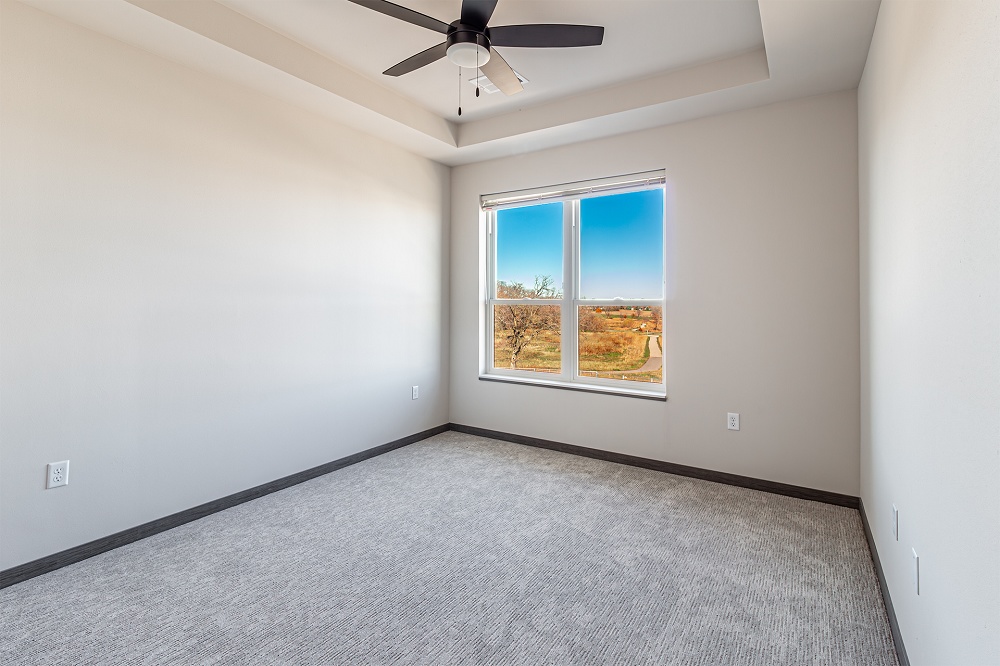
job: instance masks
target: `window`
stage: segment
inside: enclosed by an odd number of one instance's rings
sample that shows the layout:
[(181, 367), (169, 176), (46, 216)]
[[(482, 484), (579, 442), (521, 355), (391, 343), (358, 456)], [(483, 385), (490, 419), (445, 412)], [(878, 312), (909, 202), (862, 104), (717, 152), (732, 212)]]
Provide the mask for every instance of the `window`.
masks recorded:
[(485, 366), (481, 378), (662, 398), (665, 394), (663, 358), (663, 317), (665, 301), (665, 201), (663, 173), (657, 172), (540, 190), (484, 196), (482, 202), (487, 228)]

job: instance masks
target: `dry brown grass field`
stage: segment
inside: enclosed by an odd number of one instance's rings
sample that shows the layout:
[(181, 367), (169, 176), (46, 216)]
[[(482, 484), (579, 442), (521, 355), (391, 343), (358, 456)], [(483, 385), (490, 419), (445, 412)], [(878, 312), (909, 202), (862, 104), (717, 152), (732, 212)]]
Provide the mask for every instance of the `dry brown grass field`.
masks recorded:
[(610, 372), (601, 372), (592, 374), (588, 373), (584, 376), (593, 376), (597, 378), (608, 379), (623, 380), (636, 382), (655, 383), (660, 383), (662, 380), (662, 368), (654, 372), (636, 372), (625, 374)]
[[(637, 372), (650, 357), (650, 345), (658, 345), (658, 337), (650, 334), (662, 333), (662, 315), (659, 308), (643, 309), (606, 309), (587, 306), (581, 308), (579, 315), (580, 328), (579, 337), (579, 367), (581, 375), (641, 382), (660, 382), (662, 378), (662, 367), (654, 371)], [(516, 361), (516, 369), (542, 372), (557, 372), (561, 369), (560, 334), (558, 330), (529, 331), (531, 338), (518, 355)], [(495, 330), (494, 367), (509, 368), (511, 353), (506, 341), (511, 330)]]

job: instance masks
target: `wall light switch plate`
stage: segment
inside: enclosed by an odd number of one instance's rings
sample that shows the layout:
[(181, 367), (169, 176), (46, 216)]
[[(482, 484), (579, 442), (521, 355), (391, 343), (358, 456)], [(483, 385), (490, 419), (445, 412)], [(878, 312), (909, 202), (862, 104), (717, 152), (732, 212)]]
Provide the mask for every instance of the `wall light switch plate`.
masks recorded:
[(411, 399), (416, 401), (419, 397), (419, 386), (415, 386), (417, 385), (411, 387)]
[(898, 511), (897, 507), (893, 503), (892, 508), (892, 514), (891, 523), (892, 533), (896, 541), (898, 541)]
[(918, 596), (920, 593), (920, 576), (919, 557), (914, 549), (911, 549), (913, 561), (913, 582), (915, 591)]
[(47, 464), (47, 474), (46, 489), (49, 489), (58, 487), (68, 485), (69, 460), (53, 463)]
[(727, 418), (727, 427), (729, 430), (740, 431), (740, 415), (737, 413), (728, 413)]

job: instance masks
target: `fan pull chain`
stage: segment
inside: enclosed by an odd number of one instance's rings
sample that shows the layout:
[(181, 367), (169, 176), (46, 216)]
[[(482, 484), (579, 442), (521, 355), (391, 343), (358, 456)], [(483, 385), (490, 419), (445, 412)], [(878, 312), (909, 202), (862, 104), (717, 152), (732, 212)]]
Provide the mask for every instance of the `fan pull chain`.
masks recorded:
[(480, 89), (479, 82), (481, 74), (479, 70), (480, 64), (479, 65), (478, 34), (477, 37), (477, 66), (475, 74), (476, 76), (476, 89), (475, 94), (477, 98), (480, 96)]
[(458, 114), (459, 118), (462, 114), (461, 99), (461, 85), (462, 69), (459, 65), (458, 70), (458, 97), (459, 103), (458, 110)]

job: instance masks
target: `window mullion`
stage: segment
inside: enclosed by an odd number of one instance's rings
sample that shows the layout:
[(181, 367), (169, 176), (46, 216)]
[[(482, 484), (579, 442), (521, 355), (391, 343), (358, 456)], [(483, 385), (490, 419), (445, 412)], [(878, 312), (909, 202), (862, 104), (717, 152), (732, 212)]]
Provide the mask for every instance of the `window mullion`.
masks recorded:
[(573, 209), (573, 202), (566, 201), (563, 206), (563, 298), (561, 304), (561, 353), (560, 374), (563, 379), (570, 380), (575, 376), (575, 365), (573, 360), (576, 346), (573, 334), (575, 319), (572, 315), (572, 302), (574, 297), (573, 284), (574, 269), (572, 259), (574, 214)]

